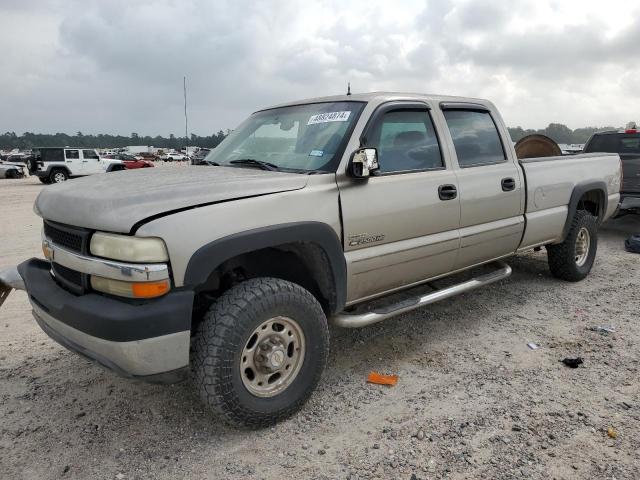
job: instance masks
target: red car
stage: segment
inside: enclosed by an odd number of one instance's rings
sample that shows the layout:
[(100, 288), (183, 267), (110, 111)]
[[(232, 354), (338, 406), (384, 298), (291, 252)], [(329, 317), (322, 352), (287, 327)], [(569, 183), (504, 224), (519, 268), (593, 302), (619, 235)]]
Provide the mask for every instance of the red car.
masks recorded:
[(123, 161), (126, 169), (132, 169), (154, 167), (154, 163), (148, 160), (140, 159), (130, 155), (126, 154), (118, 154), (116, 155), (111, 155), (106, 158), (110, 158)]

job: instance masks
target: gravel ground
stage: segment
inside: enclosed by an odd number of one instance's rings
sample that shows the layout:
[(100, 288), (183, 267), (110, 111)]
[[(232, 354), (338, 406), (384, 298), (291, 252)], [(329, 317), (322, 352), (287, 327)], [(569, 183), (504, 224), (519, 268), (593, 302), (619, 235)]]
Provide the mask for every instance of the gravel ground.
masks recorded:
[[(640, 256), (624, 252), (623, 239), (640, 229), (640, 219), (628, 216), (605, 225), (601, 231), (598, 257), (591, 276), (575, 285), (553, 279), (548, 272), (544, 251), (515, 257), (510, 262), (515, 274), (508, 280), (365, 329), (350, 331), (332, 328), (331, 356), (320, 387), (300, 414), (270, 429), (254, 432), (227, 428), (203, 408), (187, 383), (170, 386), (155, 386), (120, 378), (61, 348), (43, 333), (32, 318), (25, 292), (13, 293), (0, 311), (0, 478), (158, 479), (302, 479), (431, 479), (435, 478), (640, 479), (640, 408), (639, 367)], [(0, 269), (39, 253), (40, 221), (32, 211), (32, 204), (42, 186), (36, 179), (0, 180)], [(370, 370), (400, 375), (396, 387), (375, 386), (364, 382)], [(581, 356), (585, 364), (570, 370), (559, 361), (568, 356)], [(602, 334), (588, 329), (598, 325), (613, 325), (616, 333)], [(541, 346), (535, 351), (526, 346), (530, 341)], [(607, 435), (609, 427), (618, 432), (615, 439)]]

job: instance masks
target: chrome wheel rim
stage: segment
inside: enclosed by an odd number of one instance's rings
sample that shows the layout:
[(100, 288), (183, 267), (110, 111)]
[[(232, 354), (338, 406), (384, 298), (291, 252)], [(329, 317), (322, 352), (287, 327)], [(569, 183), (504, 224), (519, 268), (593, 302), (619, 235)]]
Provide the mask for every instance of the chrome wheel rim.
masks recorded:
[(291, 385), (297, 376), (302, 366), (305, 354), (305, 339), (302, 330), (296, 321), (288, 317), (278, 316), (267, 320), (259, 325), (250, 335), (244, 345), (240, 360), (240, 375), (244, 386), (252, 394), (259, 397), (272, 397), (279, 394)]
[(590, 246), (590, 235), (588, 230), (583, 226), (578, 233), (576, 241), (575, 250), (575, 261), (577, 266), (583, 266), (586, 262), (589, 254)]
[(54, 179), (55, 183), (57, 183), (64, 182), (66, 179), (64, 174), (62, 173), (57, 173), (55, 174), (54, 175)]

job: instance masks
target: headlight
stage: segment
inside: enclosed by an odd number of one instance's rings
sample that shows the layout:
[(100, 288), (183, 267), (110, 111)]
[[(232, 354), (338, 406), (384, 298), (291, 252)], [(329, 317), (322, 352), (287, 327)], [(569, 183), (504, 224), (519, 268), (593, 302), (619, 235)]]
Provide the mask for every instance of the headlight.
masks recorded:
[(105, 258), (123, 261), (127, 261), (140, 263), (147, 262), (163, 262), (168, 261), (168, 256), (165, 244), (160, 238), (149, 238), (128, 236), (98, 232), (92, 235), (90, 246), (90, 250), (93, 255)]
[(131, 298), (152, 298), (161, 296), (167, 293), (170, 288), (170, 283), (168, 279), (155, 282), (128, 282), (104, 278), (105, 277), (91, 276), (90, 282), (93, 289), (102, 292), (114, 295)]

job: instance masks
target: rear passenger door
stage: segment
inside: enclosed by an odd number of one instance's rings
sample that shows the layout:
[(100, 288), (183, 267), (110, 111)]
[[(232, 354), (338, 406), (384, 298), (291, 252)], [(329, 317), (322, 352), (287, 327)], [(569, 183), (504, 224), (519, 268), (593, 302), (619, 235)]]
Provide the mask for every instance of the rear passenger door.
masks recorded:
[(440, 104), (446, 122), (457, 162), (456, 170), (458, 180), (461, 212), (460, 219), (460, 250), (455, 265), (456, 269), (470, 266), (508, 255), (515, 252), (520, 243), (524, 230), (524, 187), (520, 169), (515, 160), (510, 160), (503, 142), (511, 141), (501, 136), (495, 119), (490, 110), (481, 105), (457, 104)]
[(458, 231), (460, 208), (456, 190), (457, 186), (455, 175), (441, 147), (441, 140), (434, 126), (430, 109), (426, 104), (417, 102), (390, 102), (380, 106), (374, 111), (360, 140), (362, 146), (377, 148), (380, 170), (366, 180), (347, 179), (339, 184), (345, 246), (349, 277), (347, 298), (348, 302), (370, 298), (450, 271), (453, 266), (459, 245)]
[(74, 176), (83, 175), (82, 170), (82, 165), (80, 157), (80, 151), (77, 149), (64, 149), (65, 164), (70, 172), (70, 176)]
[(82, 149), (82, 167), (83, 175), (88, 175), (97, 173), (101, 173), (103, 170), (101, 162), (99, 157), (95, 150), (91, 149)]

